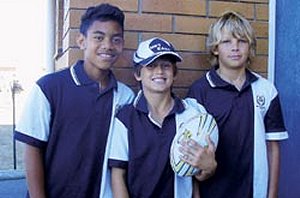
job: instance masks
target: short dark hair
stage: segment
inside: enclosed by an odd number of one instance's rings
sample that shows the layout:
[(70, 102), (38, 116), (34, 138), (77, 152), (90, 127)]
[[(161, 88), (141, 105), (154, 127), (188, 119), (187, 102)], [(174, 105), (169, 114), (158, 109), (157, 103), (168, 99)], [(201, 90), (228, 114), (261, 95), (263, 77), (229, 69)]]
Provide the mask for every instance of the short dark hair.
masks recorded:
[(82, 15), (81, 20), (80, 29), (80, 33), (82, 33), (85, 37), (87, 34), (87, 32), (90, 26), (96, 21), (106, 22), (107, 21), (112, 21), (110, 20), (117, 22), (121, 27), (124, 32), (124, 21), (125, 17), (123, 11), (122, 11), (117, 7), (107, 3), (104, 3), (97, 6), (94, 6), (87, 8), (86, 12)]

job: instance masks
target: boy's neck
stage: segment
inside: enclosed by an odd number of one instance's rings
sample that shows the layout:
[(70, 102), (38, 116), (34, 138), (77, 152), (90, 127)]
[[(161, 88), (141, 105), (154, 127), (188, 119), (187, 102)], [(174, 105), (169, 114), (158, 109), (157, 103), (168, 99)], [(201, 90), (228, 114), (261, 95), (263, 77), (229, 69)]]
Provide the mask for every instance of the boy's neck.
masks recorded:
[(162, 125), (163, 122), (165, 117), (168, 115), (173, 108), (174, 106), (174, 100), (171, 95), (171, 94), (166, 95), (158, 94), (148, 94), (150, 95), (145, 94), (145, 96), (147, 100), (147, 104), (150, 115), (152, 119), (153, 119), (161, 125)]
[(241, 69), (229, 69), (221, 67), (216, 70), (216, 71), (219, 76), (225, 81), (233, 85), (239, 90), (242, 88), (246, 80), (246, 68), (242, 67)]
[(85, 64), (84, 69), (85, 67), (85, 71), (91, 80), (98, 82), (100, 91), (104, 89), (108, 86), (109, 80), (109, 76), (110, 70), (101, 70), (96, 68), (90, 67), (88, 67), (93, 69), (88, 69), (88, 68)]

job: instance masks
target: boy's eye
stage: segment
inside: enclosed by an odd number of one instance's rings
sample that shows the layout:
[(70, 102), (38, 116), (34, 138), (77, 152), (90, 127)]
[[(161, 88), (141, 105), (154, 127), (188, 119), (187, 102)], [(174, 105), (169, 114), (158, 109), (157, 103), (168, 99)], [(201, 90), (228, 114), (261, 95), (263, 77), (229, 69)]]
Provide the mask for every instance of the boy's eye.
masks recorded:
[(226, 40), (222, 40), (221, 43), (229, 43), (231, 41), (227, 39)]
[(245, 39), (239, 39), (239, 42), (243, 43), (247, 43), (249, 42)]
[(170, 70), (168, 69), (172, 68), (172, 64), (170, 63), (162, 63), (160, 64), (150, 64), (146, 66), (148, 68), (146, 69), (152, 70), (156, 68), (157, 67), (159, 67), (163, 70)]
[(163, 63), (165, 64), (161, 64), (162, 69), (166, 70), (172, 67), (172, 64), (170, 63)]
[(152, 64), (150, 64), (145, 67), (148, 69), (153, 69), (158, 65)]
[(123, 38), (118, 36), (117, 37), (113, 37), (112, 42), (112, 43), (117, 45), (122, 43), (123, 42)]
[(104, 37), (102, 36), (94, 36), (94, 38), (95, 40), (100, 41), (104, 40)]

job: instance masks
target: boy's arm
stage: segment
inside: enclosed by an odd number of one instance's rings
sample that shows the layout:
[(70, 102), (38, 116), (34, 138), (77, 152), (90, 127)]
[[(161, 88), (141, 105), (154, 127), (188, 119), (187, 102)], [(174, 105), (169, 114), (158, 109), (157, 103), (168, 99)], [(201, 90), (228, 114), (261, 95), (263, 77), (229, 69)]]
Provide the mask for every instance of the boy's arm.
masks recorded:
[(126, 184), (126, 170), (124, 169), (113, 167), (111, 171), (112, 181), (112, 185), (113, 197), (116, 198), (129, 198), (128, 190)]
[(26, 172), (26, 176), (29, 193), (30, 197), (33, 198), (44, 198), (46, 197), (45, 190), (44, 173), (43, 156), (42, 150), (36, 147), (25, 144), (24, 159)]
[(268, 194), (268, 198), (277, 198), (278, 196), (278, 190), (279, 176), (280, 158), (280, 147), (278, 142), (276, 141), (267, 141), (268, 158), (269, 170), (269, 183)]
[(200, 197), (199, 182), (194, 178), (192, 179), (193, 183), (193, 190), (192, 193), (193, 191), (192, 198), (200, 198)]

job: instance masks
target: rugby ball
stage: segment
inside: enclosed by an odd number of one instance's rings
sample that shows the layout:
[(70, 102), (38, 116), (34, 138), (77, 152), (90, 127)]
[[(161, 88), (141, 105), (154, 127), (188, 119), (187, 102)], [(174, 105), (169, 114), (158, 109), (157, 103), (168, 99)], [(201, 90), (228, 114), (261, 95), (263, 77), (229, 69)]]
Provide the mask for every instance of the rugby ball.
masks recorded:
[(207, 133), (216, 147), (218, 143), (218, 130), (216, 122), (214, 118), (210, 114), (204, 113), (192, 116), (185, 121), (181, 123), (178, 128), (175, 136), (172, 142), (170, 152), (170, 162), (173, 170), (177, 175), (182, 176), (192, 176), (202, 171), (196, 168), (195, 168), (189, 164), (184, 161), (180, 159), (181, 154), (179, 150), (181, 140), (182, 141), (186, 141), (189, 139), (193, 139), (199, 144), (204, 147), (208, 145), (205, 139)]

